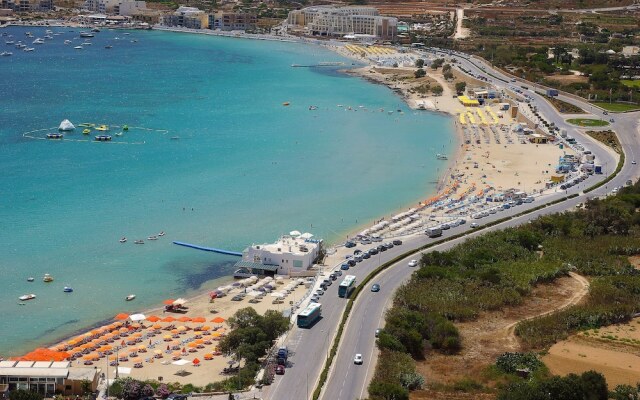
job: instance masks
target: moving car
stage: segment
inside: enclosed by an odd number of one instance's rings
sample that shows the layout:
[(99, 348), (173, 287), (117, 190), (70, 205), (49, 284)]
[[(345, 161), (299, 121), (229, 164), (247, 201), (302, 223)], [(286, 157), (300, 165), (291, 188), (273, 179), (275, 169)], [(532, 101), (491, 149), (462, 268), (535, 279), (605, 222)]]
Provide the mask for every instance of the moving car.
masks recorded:
[(402, 241), (398, 239), (395, 240), (394, 239), (392, 243), (397, 246), (398, 245), (402, 245)]
[(416, 267), (418, 265), (418, 261), (414, 259), (412, 260), (408, 263), (409, 268), (410, 267)]
[(478, 224), (474, 222), (475, 223), (471, 223), (470, 226), (470, 228), (474, 229), (479, 227), (479, 224)]
[(371, 290), (373, 292), (379, 292), (380, 290), (380, 285), (376, 283), (372, 285)]
[(358, 365), (362, 365), (363, 363), (363, 359), (362, 354), (359, 354), (359, 353), (355, 355), (354, 360), (354, 364)]
[(379, 337), (380, 332), (381, 334), (382, 329), (378, 328), (375, 331), (375, 337)]

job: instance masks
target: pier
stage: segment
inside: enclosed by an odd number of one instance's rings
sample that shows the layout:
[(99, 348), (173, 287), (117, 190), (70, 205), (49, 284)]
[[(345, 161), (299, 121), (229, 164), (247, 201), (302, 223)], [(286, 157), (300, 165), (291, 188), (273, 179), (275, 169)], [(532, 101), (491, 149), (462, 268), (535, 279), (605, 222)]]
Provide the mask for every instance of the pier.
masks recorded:
[(177, 241), (173, 241), (174, 244), (199, 250), (212, 252), (227, 255), (242, 257), (242, 253), (240, 252), (236, 252), (220, 249), (207, 247), (188, 243)]

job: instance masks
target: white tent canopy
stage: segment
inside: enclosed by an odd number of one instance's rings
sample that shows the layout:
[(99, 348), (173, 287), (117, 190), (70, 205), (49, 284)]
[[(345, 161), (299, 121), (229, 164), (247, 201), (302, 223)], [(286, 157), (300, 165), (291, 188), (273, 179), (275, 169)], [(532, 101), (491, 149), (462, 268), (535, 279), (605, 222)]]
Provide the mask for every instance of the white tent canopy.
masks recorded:
[(309, 239), (314, 236), (313, 234), (306, 232), (299, 236), (304, 239)]
[(301, 234), (302, 233), (296, 230), (294, 230), (288, 233), (290, 234), (288, 235), (293, 236), (300, 236)]

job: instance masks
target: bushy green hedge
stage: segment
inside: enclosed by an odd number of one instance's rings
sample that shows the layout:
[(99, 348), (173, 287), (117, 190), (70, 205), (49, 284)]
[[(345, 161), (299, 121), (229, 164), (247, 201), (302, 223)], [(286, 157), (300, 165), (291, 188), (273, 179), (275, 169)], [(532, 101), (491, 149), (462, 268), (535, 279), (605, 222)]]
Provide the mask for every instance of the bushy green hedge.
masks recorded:
[(543, 367), (543, 364), (535, 353), (527, 353), (507, 352), (499, 356), (496, 361), (496, 367), (503, 372), (513, 374), (519, 369), (526, 369), (532, 372), (534, 372)]

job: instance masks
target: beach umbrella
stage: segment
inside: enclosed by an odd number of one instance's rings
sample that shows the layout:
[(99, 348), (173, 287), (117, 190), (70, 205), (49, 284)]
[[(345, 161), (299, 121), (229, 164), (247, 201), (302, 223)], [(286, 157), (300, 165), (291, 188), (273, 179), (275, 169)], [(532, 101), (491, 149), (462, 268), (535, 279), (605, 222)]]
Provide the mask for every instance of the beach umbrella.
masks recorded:
[(206, 325), (202, 327), (201, 330), (204, 331), (209, 331), (211, 329), (210, 326)]
[(139, 313), (137, 314), (133, 314), (129, 316), (129, 320), (130, 319), (133, 321), (141, 321), (146, 319), (146, 316), (143, 314)]
[(198, 365), (200, 362), (201, 361), (197, 358), (196, 357), (193, 361), (194, 366), (195, 365)]
[(155, 330), (159, 330), (163, 327), (159, 324), (156, 324), (151, 327)]
[(173, 322), (177, 319), (173, 318), (175, 317), (169, 316), (164, 318), (163, 317), (162, 322)]
[(282, 298), (285, 296), (282, 293), (278, 292), (274, 292), (270, 294), (271, 297)]
[(197, 346), (197, 344), (193, 342), (191, 343), (189, 343), (188, 346), (190, 348), (196, 348)]
[(176, 305), (182, 305), (186, 304), (187, 300), (183, 298), (180, 298), (176, 300), (171, 304)]
[(163, 301), (163, 304), (168, 305), (172, 305), (175, 301), (174, 299), (168, 299)]
[(121, 314), (117, 314), (115, 317), (116, 320), (125, 320), (130, 317), (129, 316), (129, 315), (125, 313), (119, 313)]
[(146, 346), (144, 345), (141, 345), (137, 346), (137, 348), (139, 351), (144, 350), (146, 351)]
[(183, 347), (182, 349), (182, 353), (186, 353), (187, 352), (186, 347)]
[(205, 353), (207, 354), (203, 354), (205, 355), (203, 356), (205, 360), (211, 360), (213, 359), (213, 355), (210, 353)]
[(184, 326), (180, 326), (178, 327), (177, 327), (176, 331), (180, 332), (185, 331), (188, 329)]
[(212, 319), (211, 322), (217, 323), (221, 323), (225, 322), (225, 319), (221, 317), (216, 317)]
[(165, 341), (170, 341), (172, 338), (172, 336), (170, 335), (164, 335), (163, 338)]
[(206, 321), (206, 319), (202, 317), (196, 317), (192, 319), (192, 322), (199, 323), (207, 322)]
[(313, 234), (306, 232), (299, 236), (304, 239), (309, 239), (314, 236)]
[(158, 322), (161, 318), (157, 316), (153, 315), (148, 317), (147, 316), (147, 320), (153, 323)]
[(302, 233), (296, 230), (294, 230), (288, 233), (290, 234), (288, 235), (293, 236), (300, 236), (301, 234)]
[(154, 350), (153, 353), (157, 355), (161, 355), (162, 353), (162, 351), (160, 350)]
[(191, 318), (189, 317), (184, 316), (177, 319), (177, 320), (181, 322), (187, 322), (191, 321)]

